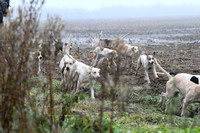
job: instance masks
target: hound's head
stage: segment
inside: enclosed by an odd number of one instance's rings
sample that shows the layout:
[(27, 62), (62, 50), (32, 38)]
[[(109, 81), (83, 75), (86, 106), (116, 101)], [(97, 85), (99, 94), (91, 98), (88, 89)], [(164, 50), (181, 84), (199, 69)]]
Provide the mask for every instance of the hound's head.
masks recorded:
[(118, 55), (116, 50), (113, 50), (112, 53), (112, 54), (115, 59)]
[(70, 60), (69, 58), (65, 60), (64, 65), (66, 71), (69, 72), (71, 70), (72, 66), (75, 62), (71, 59)]
[(65, 47), (66, 45), (71, 51), (72, 47), (72, 42), (67, 42), (69, 43), (65, 43)]
[(37, 55), (38, 53), (37, 57), (39, 61), (40, 60), (42, 59), (42, 55), (41, 51), (38, 51)]
[(154, 62), (154, 56), (152, 55), (148, 55), (147, 57), (149, 64), (153, 64)]
[(138, 52), (138, 47), (136, 46), (134, 46), (130, 49), (136, 53)]
[(111, 69), (111, 66), (112, 64), (109, 60), (107, 63), (107, 68), (110, 69)]
[(93, 54), (93, 60), (96, 60), (97, 58), (97, 52), (95, 51), (91, 51), (89, 52)]
[(63, 47), (63, 52), (66, 53), (70, 54), (70, 52), (72, 48), (72, 43), (70, 42), (68, 42), (64, 44)]
[(100, 78), (100, 69), (98, 68), (90, 67), (90, 73), (92, 78), (96, 79)]
[(98, 54), (100, 54), (104, 48), (104, 47), (99, 46), (101, 47), (96, 47), (93, 51), (97, 53)]
[(95, 47), (95, 38), (93, 38), (91, 42), (91, 46), (94, 47)]

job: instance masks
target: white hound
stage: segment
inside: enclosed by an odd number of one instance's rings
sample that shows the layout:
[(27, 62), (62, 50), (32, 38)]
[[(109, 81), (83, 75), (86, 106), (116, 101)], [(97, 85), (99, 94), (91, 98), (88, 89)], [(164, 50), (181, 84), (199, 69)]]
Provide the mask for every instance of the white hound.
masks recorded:
[(158, 78), (157, 71), (156, 73), (156, 68), (154, 63), (154, 59), (153, 55), (151, 55), (141, 54), (138, 59), (137, 63), (136, 74), (137, 76), (137, 73), (141, 65), (144, 67), (145, 75), (145, 81), (146, 79), (148, 83), (150, 83), (149, 74), (148, 75), (148, 70), (152, 68), (153, 70), (153, 71), (155, 78)]
[(63, 77), (64, 83), (67, 78), (67, 77), (71, 76), (72, 77), (76, 77), (73, 75), (78, 74), (77, 85), (77, 86), (76, 90), (73, 91), (78, 92), (82, 83), (89, 82), (91, 83), (91, 98), (95, 98), (94, 93), (94, 86), (96, 79), (98, 79), (100, 76), (100, 70), (99, 68), (95, 68), (91, 66), (89, 66), (83, 63), (76, 60), (71, 56), (67, 54), (62, 58), (59, 66), (62, 72), (64, 79)]

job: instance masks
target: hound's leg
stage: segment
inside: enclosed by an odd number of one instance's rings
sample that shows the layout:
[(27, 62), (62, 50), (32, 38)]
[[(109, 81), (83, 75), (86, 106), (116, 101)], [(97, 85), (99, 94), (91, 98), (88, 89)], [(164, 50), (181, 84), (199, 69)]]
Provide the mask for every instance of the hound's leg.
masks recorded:
[(62, 82), (61, 82), (64, 88), (67, 86), (65, 86), (66, 84), (67, 78), (66, 77), (63, 73), (62, 75)]
[(62, 74), (61, 84), (64, 85), (64, 74)]
[(181, 106), (182, 109), (182, 102), (184, 98), (181, 94), (180, 100), (179, 98), (179, 103)]
[(75, 90), (76, 90), (78, 82), (79, 77), (78, 73), (74, 73), (76, 74), (72, 77), (74, 78), (70, 80), (74, 81), (73, 82), (72, 89)]
[(117, 67), (117, 65), (113, 59), (112, 58), (112, 63), (114, 67)]
[(159, 78), (158, 77), (156, 70), (155, 64), (153, 64), (153, 71), (155, 78)]
[(115, 61), (114, 60), (113, 58), (112, 61), (111, 66), (112, 64), (111, 68), (113, 66), (115, 72), (117, 69), (117, 65)]
[(79, 80), (77, 83), (77, 89), (76, 87), (75, 93), (79, 92), (80, 86), (81, 84)]
[(135, 75), (137, 75), (137, 73), (142, 64), (140, 58), (139, 58), (137, 62), (137, 65)]
[(183, 105), (181, 106), (183, 106), (181, 114), (181, 118), (183, 116), (185, 116), (185, 111), (187, 107), (188, 103), (186, 97), (183, 101)]
[(200, 118), (200, 104), (199, 102), (198, 109), (198, 114)]
[(165, 113), (169, 112), (168, 111), (168, 107), (170, 103), (172, 98), (175, 96), (176, 92), (171, 92), (171, 87), (173, 86), (167, 86), (166, 89), (166, 93), (162, 93), (161, 96), (168, 98), (166, 105)]
[(40, 74), (41, 70), (41, 68), (40, 64), (41, 64), (39, 59), (38, 66), (38, 74)]
[(95, 67), (97, 66), (99, 59), (98, 60), (99, 56), (98, 54), (95, 56), (93, 56), (92, 66)]
[(132, 64), (134, 64), (133, 57), (133, 53), (131, 56), (132, 60)]
[(162, 106), (164, 98), (163, 93), (162, 91), (160, 100), (158, 104), (160, 106)]
[(95, 81), (91, 81), (91, 98), (94, 99), (95, 99), (94, 92), (94, 87)]
[(149, 77), (148, 72), (149, 71), (145, 70), (145, 81), (146, 79), (149, 85), (151, 83)]
[(128, 63), (127, 56), (125, 54), (125, 67), (126, 67)]
[(92, 66), (95, 67), (96, 67), (97, 63), (97, 59), (92, 61)]
[(65, 74), (64, 73), (66, 65), (66, 63), (64, 63), (64, 67), (63, 65), (61, 72), (62, 76), (62, 80), (61, 82), (63, 85), (66, 80)]
[(166, 103), (165, 113), (167, 114), (168, 112), (168, 108), (171, 101), (171, 99), (168, 99)]

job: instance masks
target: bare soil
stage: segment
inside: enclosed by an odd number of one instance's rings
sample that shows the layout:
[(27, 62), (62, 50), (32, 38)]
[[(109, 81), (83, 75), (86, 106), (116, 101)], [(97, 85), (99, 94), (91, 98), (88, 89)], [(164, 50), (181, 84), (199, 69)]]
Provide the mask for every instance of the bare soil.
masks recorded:
[(112, 38), (119, 37), (124, 35), (128, 32), (130, 32), (129, 36), (125, 37), (125, 41), (131, 45), (139, 46), (140, 52), (134, 56), (135, 63), (131, 65), (131, 59), (128, 59), (129, 64), (126, 66), (124, 66), (124, 73), (123, 71), (124, 80), (123, 82), (131, 86), (141, 86), (146, 89), (148, 89), (156, 93), (160, 93), (160, 92), (165, 90), (165, 84), (167, 80), (167, 76), (159, 75), (159, 79), (155, 79), (151, 69), (149, 72), (151, 82), (152, 83), (148, 85), (144, 78), (144, 71), (142, 67), (140, 69), (137, 76), (135, 75), (135, 71), (139, 54), (143, 52), (150, 54), (156, 53), (155, 57), (160, 61), (162, 67), (169, 72), (187, 73), (196, 74), (200, 74), (200, 18), (183, 18), (179, 19), (156, 19), (142, 20), (144, 19), (136, 20), (105, 20), (97, 21), (99, 20), (76, 22), (78, 21), (72, 21), (68, 23), (69, 31), (73, 36), (72, 40), (74, 44), (72, 54), (77, 58), (77, 47), (80, 46), (80, 57), (86, 64), (91, 65), (92, 58), (92, 54), (89, 53), (90, 50), (94, 49), (91, 44), (91, 39), (96, 37), (96, 42), (98, 42), (98, 35), (102, 29), (103, 33), (103, 38)]

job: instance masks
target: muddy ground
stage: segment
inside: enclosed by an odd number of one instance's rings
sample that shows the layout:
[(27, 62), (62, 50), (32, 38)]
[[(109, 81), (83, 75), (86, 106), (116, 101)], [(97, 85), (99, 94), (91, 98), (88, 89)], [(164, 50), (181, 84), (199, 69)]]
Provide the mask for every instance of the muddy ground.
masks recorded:
[[(147, 50), (146, 53), (150, 53), (150, 54), (156, 51), (156, 55), (155, 56), (160, 62), (162, 67), (168, 71), (169, 72), (182, 72), (194, 74), (200, 74), (200, 44), (198, 43), (193, 43), (189, 44), (183, 44), (176, 46), (172, 44), (170, 45), (154, 45), (140, 46), (141, 49)], [(141, 67), (138, 72), (138, 73), (137, 77), (135, 74), (135, 70), (137, 65), (137, 60), (139, 56), (139, 52), (134, 58), (134, 64), (131, 63), (131, 58), (128, 58), (128, 62), (130, 63), (126, 66), (122, 66), (124, 70), (123, 72), (123, 76), (124, 80), (123, 83), (125, 83), (131, 86), (142, 86), (146, 89), (151, 89), (152, 92), (159, 93), (165, 90), (165, 84), (167, 80), (167, 76), (159, 75), (159, 79), (155, 79), (152, 70), (149, 70), (150, 79), (152, 83), (148, 85), (146, 81), (144, 79), (144, 69)], [(81, 51), (80, 55), (81, 59), (85, 61), (85, 63), (89, 65), (91, 64), (92, 56), (89, 52), (92, 48), (88, 47), (81, 47), (80, 50)]]
[[(77, 53), (78, 45), (80, 48), (80, 57), (86, 64), (90, 65), (92, 60), (92, 54), (89, 53), (90, 50), (94, 49), (91, 44), (94, 37), (97, 44), (98, 40), (98, 35), (102, 30), (103, 32), (102, 38), (114, 38), (122, 36), (129, 32), (131, 33), (124, 40), (131, 45), (139, 46), (140, 52), (134, 56), (134, 64), (131, 64), (131, 59), (128, 60), (129, 64), (124, 68), (123, 75), (124, 79), (123, 83), (125, 83), (131, 86), (142, 86), (146, 89), (149, 89), (155, 93), (159, 93), (165, 90), (165, 84), (167, 80), (167, 76), (159, 75), (159, 79), (155, 79), (151, 69), (149, 73), (151, 82), (152, 83), (148, 85), (144, 78), (144, 71), (141, 67), (137, 76), (135, 75), (135, 71), (138, 57), (141, 52), (144, 52), (148, 54), (156, 53), (155, 57), (160, 61), (162, 67), (166, 69), (169, 72), (182, 72), (194, 74), (200, 74), (200, 18), (182, 18), (178, 19), (173, 18), (169, 19), (150, 19), (128, 20), (98, 20), (70, 21), (68, 23), (68, 31), (72, 36), (73, 47), (72, 54), (77, 58)], [(62, 37), (66, 38), (67, 34)]]

